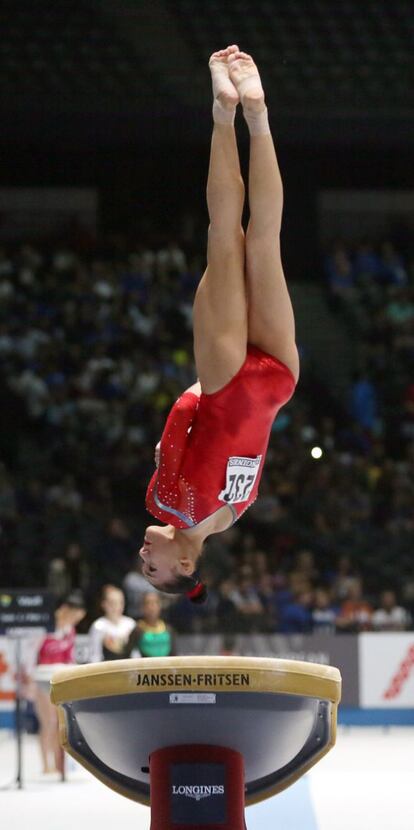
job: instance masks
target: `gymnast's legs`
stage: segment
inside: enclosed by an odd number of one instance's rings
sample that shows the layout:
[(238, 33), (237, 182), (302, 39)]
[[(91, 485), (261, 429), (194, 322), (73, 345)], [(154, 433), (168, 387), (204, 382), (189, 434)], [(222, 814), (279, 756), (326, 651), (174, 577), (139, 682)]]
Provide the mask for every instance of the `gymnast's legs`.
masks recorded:
[(215, 122), (212, 135), (210, 161), (207, 185), (207, 202), (210, 221), (207, 250), (207, 267), (196, 293), (193, 313), (194, 349), (197, 372), (203, 392), (212, 393), (223, 387), (240, 368), (246, 356), (247, 336), (247, 300), (244, 271), (245, 267), (244, 233), (241, 224), (244, 199), (244, 186), (241, 174), (235, 132), (233, 123), (238, 94), (228, 76), (227, 59), (232, 50), (237, 51), (237, 47), (230, 47), (213, 54), (210, 60), (210, 69), (212, 74), (214, 99), (213, 114)]
[[(207, 190), (207, 200), (210, 219), (207, 254), (207, 268), (198, 288), (194, 303), (194, 348), (197, 371), (203, 392), (209, 394), (223, 387), (236, 373), (244, 361), (248, 342), (273, 355), (286, 364), (297, 380), (299, 369), (293, 311), (281, 263), (279, 238), (283, 203), (283, 189), (273, 142), (269, 129), (263, 91), (258, 71), (251, 57), (232, 46), (213, 55), (210, 60), (214, 99), (213, 112), (214, 122)], [(241, 175), (234, 126), (235, 107), (240, 100), (250, 133), (249, 195), (250, 219), (245, 240), (241, 222), (244, 199), (244, 187)]]

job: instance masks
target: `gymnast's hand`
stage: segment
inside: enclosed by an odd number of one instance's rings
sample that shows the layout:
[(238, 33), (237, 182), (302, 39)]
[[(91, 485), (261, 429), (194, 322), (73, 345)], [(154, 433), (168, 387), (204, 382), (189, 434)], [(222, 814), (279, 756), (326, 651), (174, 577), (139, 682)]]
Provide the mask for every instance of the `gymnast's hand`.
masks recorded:
[(160, 446), (161, 442), (158, 442), (158, 443), (155, 448), (155, 452), (154, 457), (156, 467), (158, 468), (159, 464), (160, 454)]

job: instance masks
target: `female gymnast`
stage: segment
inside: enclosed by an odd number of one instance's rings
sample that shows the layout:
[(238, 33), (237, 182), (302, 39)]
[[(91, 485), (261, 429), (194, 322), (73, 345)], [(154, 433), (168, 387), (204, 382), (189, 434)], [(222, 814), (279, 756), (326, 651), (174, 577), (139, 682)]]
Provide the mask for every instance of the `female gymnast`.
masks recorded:
[[(209, 63), (213, 88), (213, 129), (207, 191), (209, 218), (207, 267), (196, 292), (193, 310), (195, 364), (199, 381), (183, 393), (171, 409), (155, 457), (157, 467), (147, 488), (146, 507), (165, 526), (148, 526), (140, 553), (143, 574), (154, 587), (166, 593), (185, 593), (194, 602), (204, 601), (207, 593), (196, 570), (203, 544), (208, 535), (221, 532), (233, 524), (256, 499), (273, 421), (281, 407), (291, 398), (300, 372), (293, 311), (282, 267), (279, 241), (283, 201), (283, 189), (271, 133), (260, 75), (252, 58), (233, 45), (212, 55)], [(235, 110), (240, 101), (250, 134), (249, 194), (250, 220), (245, 235), (241, 225), (244, 195), (234, 126)]]

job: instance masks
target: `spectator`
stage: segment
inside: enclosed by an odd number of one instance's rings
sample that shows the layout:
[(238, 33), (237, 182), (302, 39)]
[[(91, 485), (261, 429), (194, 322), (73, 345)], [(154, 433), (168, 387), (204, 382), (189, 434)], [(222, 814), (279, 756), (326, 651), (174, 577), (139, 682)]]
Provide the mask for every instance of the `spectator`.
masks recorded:
[(136, 546), (133, 541), (131, 534), (124, 520), (120, 518), (116, 517), (110, 520), (107, 531), (100, 547), (99, 556), (100, 560), (99, 565), (102, 580), (115, 582), (126, 575), (130, 569), (133, 558), (136, 553)]
[(69, 588), (69, 580), (64, 561), (62, 558), (52, 558), (48, 564), (46, 585), (49, 591), (53, 594), (55, 598), (66, 594)]
[(218, 587), (218, 595), (216, 611), (216, 616), (218, 627), (220, 631), (236, 631), (240, 630), (241, 624), (241, 617), (238, 611), (238, 607), (235, 600), (236, 588), (236, 584), (234, 580), (230, 578), (226, 578), (221, 581)]
[(259, 592), (254, 582), (252, 568), (248, 565), (244, 565), (241, 569), (239, 579), (230, 594), (230, 599), (237, 611), (242, 630), (249, 631), (256, 630), (263, 627), (264, 619), (264, 607), (260, 598)]
[(87, 562), (81, 546), (78, 542), (74, 541), (67, 545), (64, 557), (69, 583), (69, 591), (78, 588), (86, 592), (89, 585), (89, 566)]
[(381, 276), (382, 268), (381, 261), (370, 239), (364, 238), (357, 247), (355, 252), (354, 263), (355, 272), (358, 278), (359, 283), (370, 286), (374, 282)]
[(404, 287), (393, 287), (389, 293), (389, 301), (385, 308), (385, 314), (386, 318), (393, 328), (397, 329), (412, 321), (414, 317), (414, 304), (412, 300), (412, 296), (410, 290)]
[(333, 605), (331, 592), (327, 589), (322, 587), (317, 587), (314, 592), (312, 611), (312, 628), (315, 633), (323, 632), (334, 633), (336, 626), (336, 620), (339, 612), (338, 608)]
[(301, 579), (313, 585), (319, 578), (319, 573), (316, 567), (314, 554), (311, 550), (305, 549), (301, 549), (297, 554), (295, 558), (295, 565), (291, 574), (291, 578), (294, 574), (299, 579)]
[(67, 474), (61, 482), (50, 487), (47, 493), (47, 497), (50, 503), (69, 511), (79, 512), (82, 502), (82, 498), (77, 488), (73, 476)]
[(365, 372), (361, 371), (356, 373), (350, 389), (350, 416), (364, 429), (371, 433), (374, 429), (378, 418), (378, 408), (377, 391), (375, 385)]
[(408, 277), (402, 257), (397, 253), (392, 242), (386, 239), (381, 246), (381, 277), (384, 282), (395, 285), (404, 285), (407, 283)]
[(347, 632), (358, 632), (370, 629), (373, 610), (371, 605), (366, 600), (363, 596), (363, 587), (361, 578), (355, 577), (348, 587), (347, 597), (341, 605), (337, 621), (337, 630)]
[(68, 543), (63, 557), (54, 557), (49, 561), (47, 571), (47, 585), (49, 589), (56, 597), (70, 592), (73, 590), (79, 589), (86, 593), (89, 587), (90, 573), (89, 566), (85, 559), (82, 548), (78, 542), (73, 541)]
[(312, 610), (313, 595), (310, 585), (296, 594), (294, 598), (289, 602), (282, 606), (280, 613), (279, 628), (280, 632), (288, 634), (293, 633), (310, 633), (312, 629)]
[(137, 559), (133, 566), (126, 575), (123, 581), (123, 588), (126, 598), (126, 606), (128, 614), (132, 617), (136, 619), (142, 614), (142, 604), (145, 594), (152, 591), (156, 592), (155, 588), (150, 587), (148, 582), (141, 573), (141, 562)]
[(337, 245), (331, 255), (327, 258), (326, 267), (329, 288), (331, 293), (331, 296), (345, 302), (351, 302), (354, 297), (354, 275), (352, 263), (345, 248), (341, 245)]
[(135, 620), (123, 614), (125, 603), (124, 593), (114, 585), (104, 585), (101, 594), (101, 608), (105, 614), (94, 621), (89, 630), (90, 653), (89, 657), (91, 662), (96, 662), (117, 659), (122, 657), (131, 632), (135, 627)]
[(401, 606), (397, 604), (396, 593), (392, 590), (387, 589), (382, 592), (380, 598), (380, 605), (378, 609), (374, 611), (371, 622), (373, 630), (382, 631), (402, 631), (408, 629), (410, 622), (410, 616), (407, 610)]
[(275, 577), (267, 571), (259, 575), (257, 583), (259, 597), (264, 610), (264, 625), (266, 630), (271, 631), (275, 631), (277, 627), (277, 617), (278, 613), (277, 594), (275, 586)]
[(336, 571), (333, 575), (332, 582), (332, 592), (337, 601), (341, 602), (346, 598), (350, 587), (354, 581), (356, 574), (351, 559), (348, 555), (344, 554), (339, 559)]
[(151, 591), (145, 594), (143, 599), (142, 616), (137, 622), (129, 637), (127, 645), (124, 652), (126, 656), (161, 657), (174, 656), (176, 652), (174, 634), (173, 630), (161, 617), (161, 602), (158, 593)]

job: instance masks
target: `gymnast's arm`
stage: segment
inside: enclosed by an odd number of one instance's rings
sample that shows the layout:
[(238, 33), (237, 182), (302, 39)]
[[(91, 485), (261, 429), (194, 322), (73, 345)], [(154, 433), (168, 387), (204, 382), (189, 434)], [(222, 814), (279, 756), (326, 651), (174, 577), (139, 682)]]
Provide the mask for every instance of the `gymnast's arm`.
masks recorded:
[[(198, 405), (198, 400), (201, 394), (201, 385), (199, 381), (188, 388), (178, 400), (172, 409), (170, 415), (173, 413), (175, 408), (180, 401), (190, 392), (193, 396), (196, 396), (197, 400), (192, 400), (195, 407)], [(158, 443), (155, 448), (155, 454), (154, 458), (156, 467), (159, 468), (161, 444), (163, 439), (161, 439)], [(189, 414), (192, 412), (192, 418), (191, 421), (192, 422), (195, 412), (192, 411), (192, 406), (187, 410)], [(166, 426), (163, 433), (163, 437), (166, 434), (166, 430), (168, 423), (168, 418)], [(192, 424), (188, 424), (187, 431), (189, 427)]]
[(197, 383), (184, 392), (173, 406), (168, 416), (160, 443), (160, 453), (158, 470), (154, 472), (147, 490), (146, 500), (147, 508), (155, 515), (154, 510), (156, 506), (154, 499), (156, 493), (160, 500), (170, 504), (177, 498), (179, 474), (184, 456), (189, 432), (195, 417), (199, 402), (198, 387)]

